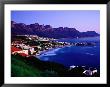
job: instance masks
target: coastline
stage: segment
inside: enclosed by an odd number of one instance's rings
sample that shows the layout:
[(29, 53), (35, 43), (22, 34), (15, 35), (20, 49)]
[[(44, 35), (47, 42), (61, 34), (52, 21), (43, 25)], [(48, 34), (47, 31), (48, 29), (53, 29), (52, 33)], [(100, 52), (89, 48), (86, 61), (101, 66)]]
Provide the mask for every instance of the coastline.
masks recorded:
[(60, 47), (50, 48), (47, 50), (39, 51), (39, 53), (36, 53), (35, 57), (39, 58), (39, 56), (43, 54), (43, 55), (47, 52), (49, 52), (54, 50), (54, 52), (59, 50), (65, 47), (69, 47), (71, 45), (67, 45), (67, 46)]
[[(43, 57), (48, 57), (48, 56), (55, 56), (55, 55), (58, 55), (55, 53), (56, 52), (56, 49), (57, 51), (63, 48), (65, 48), (65, 47), (72, 47), (73, 46), (73, 47), (79, 47), (79, 46), (75, 46), (75, 45), (67, 45), (62, 47), (55, 47), (55, 48), (51, 48), (47, 50), (40, 51), (39, 54), (35, 55), (35, 57), (37, 57), (39, 59), (41, 58), (41, 61)], [(84, 55), (90, 55), (90, 56), (94, 56), (95, 54), (92, 53), (89, 53), (89, 52), (84, 54)], [(100, 70), (100, 67), (97, 66), (88, 66), (88, 67), (97, 67)], [(81, 65), (81, 66), (87, 66), (87, 65)], [(74, 64), (71, 64), (71, 65), (74, 65)], [(77, 65), (75, 65), (76, 67)], [(80, 46), (83, 47), (83, 46)], [(57, 50), (57, 49), (59, 49)], [(94, 46), (93, 46), (94, 47)]]

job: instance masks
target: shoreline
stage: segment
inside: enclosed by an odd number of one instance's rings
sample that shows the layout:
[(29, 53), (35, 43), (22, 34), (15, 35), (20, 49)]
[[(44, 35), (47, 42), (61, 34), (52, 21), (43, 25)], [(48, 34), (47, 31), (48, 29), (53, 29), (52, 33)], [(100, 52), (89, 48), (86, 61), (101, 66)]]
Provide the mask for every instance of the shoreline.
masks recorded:
[[(35, 55), (36, 58), (40, 59), (40, 56), (45, 56), (45, 53), (48, 52), (58, 49), (59, 50), (66, 47), (70, 47), (75, 45), (67, 45), (62, 47), (49, 48), (48, 50), (44, 50), (39, 52), (39, 54)], [(100, 70), (100, 66), (75, 65), (76, 66), (96, 67), (98, 70)], [(66, 66), (66, 67), (69, 67), (69, 66)], [(51, 54), (49, 56), (51, 56)], [(46, 55), (48, 56), (47, 54)], [(53, 53), (52, 54), (53, 55)], [(78, 46), (77, 46), (78, 47)], [(56, 52), (56, 51), (55, 51)], [(87, 53), (88, 54), (88, 53)], [(90, 54), (91, 55), (91, 54)], [(64, 65), (65, 66), (65, 65)]]
[(35, 57), (39, 57), (41, 55), (46, 53), (47, 52), (57, 49), (61, 49), (65, 47), (70, 47), (70, 45), (68, 45), (66, 46), (60, 47), (50, 48), (47, 50), (39, 51), (39, 53), (36, 53)]

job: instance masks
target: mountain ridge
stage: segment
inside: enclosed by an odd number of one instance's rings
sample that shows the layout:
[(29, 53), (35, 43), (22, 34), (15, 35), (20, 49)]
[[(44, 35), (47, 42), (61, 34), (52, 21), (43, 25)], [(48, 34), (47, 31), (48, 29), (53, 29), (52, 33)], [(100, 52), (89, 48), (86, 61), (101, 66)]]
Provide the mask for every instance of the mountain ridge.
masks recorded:
[(83, 37), (90, 37), (101, 36), (99, 34), (94, 31), (80, 32), (74, 28), (62, 27), (54, 28), (50, 25), (43, 25), (45, 24), (41, 25), (38, 23), (31, 24), (27, 25), (23, 23), (17, 23), (13, 21), (11, 21), (11, 34), (14, 35), (28, 35), (26, 34), (31, 35), (37, 35), (42, 37), (57, 38), (57, 39), (60, 38), (75, 38), (80, 37), (78, 38)]

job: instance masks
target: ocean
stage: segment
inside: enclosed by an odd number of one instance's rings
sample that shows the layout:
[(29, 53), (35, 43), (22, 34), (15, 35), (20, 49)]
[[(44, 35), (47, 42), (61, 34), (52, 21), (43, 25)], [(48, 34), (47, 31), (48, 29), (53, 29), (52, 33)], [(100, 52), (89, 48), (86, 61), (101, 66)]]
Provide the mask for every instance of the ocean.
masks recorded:
[(56, 41), (63, 42), (67, 42), (71, 43), (78, 42), (93, 42), (97, 44), (94, 46), (66, 46), (62, 48), (58, 48), (52, 49), (43, 53), (42, 54), (38, 56), (40, 60), (47, 61), (51, 61), (62, 64), (67, 67), (72, 66), (70, 65), (79, 66), (84, 66), (91, 67), (95, 67), (99, 69), (100, 67), (100, 37), (90, 37), (86, 38), (80, 38), (76, 39), (66, 38), (59, 39)]

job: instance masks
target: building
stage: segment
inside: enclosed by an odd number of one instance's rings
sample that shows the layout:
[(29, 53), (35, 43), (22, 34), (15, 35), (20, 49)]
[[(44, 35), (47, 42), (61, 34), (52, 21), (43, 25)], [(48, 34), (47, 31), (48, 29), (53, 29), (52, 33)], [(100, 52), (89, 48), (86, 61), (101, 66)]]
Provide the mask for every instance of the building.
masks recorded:
[(22, 56), (28, 56), (28, 50), (23, 50), (16, 47), (13, 47), (12, 45), (11, 50), (11, 54), (16, 54), (17, 53), (21, 55)]

